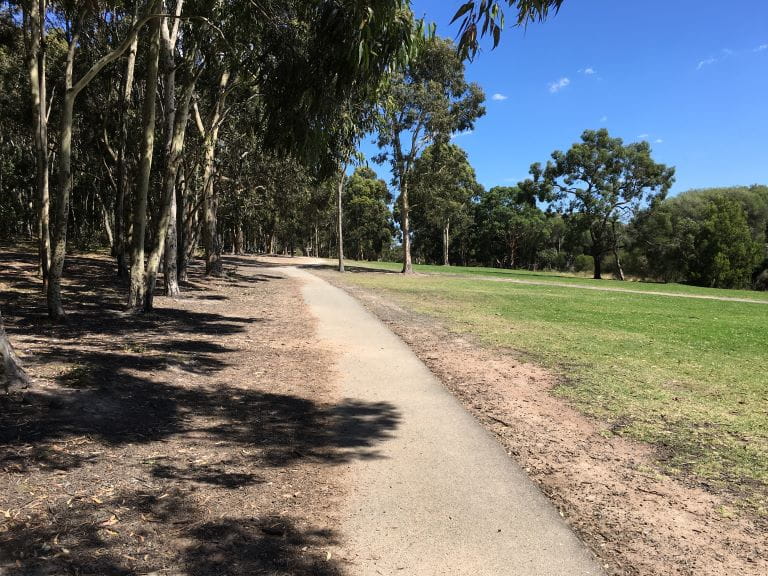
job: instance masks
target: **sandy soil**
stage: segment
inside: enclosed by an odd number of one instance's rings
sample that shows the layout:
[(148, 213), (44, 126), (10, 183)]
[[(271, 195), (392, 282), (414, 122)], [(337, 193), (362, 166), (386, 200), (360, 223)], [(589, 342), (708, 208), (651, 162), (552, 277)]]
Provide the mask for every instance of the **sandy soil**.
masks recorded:
[(227, 259), (225, 280), (205, 280), (196, 265), (179, 301), (158, 297), (153, 315), (129, 316), (121, 312), (125, 293), (113, 283), (110, 262), (102, 257), (84, 256), (68, 259), (66, 294), (70, 318), (65, 326), (48, 324), (30, 256), (5, 251), (0, 256), (0, 302), (11, 337), (37, 385), (23, 397), (3, 397), (0, 409), (0, 573), (10, 576), (67, 574), (120, 575), (151, 574), (228, 575), (287, 574), (336, 575), (343, 571), (332, 552), (338, 543), (338, 504), (344, 497), (343, 462), (355, 455), (355, 446), (340, 445), (337, 386), (330, 352), (319, 345), (296, 281), (279, 276), (249, 259)]
[(608, 573), (619, 575), (672, 575), (723, 576), (768, 574), (768, 539), (764, 528), (747, 518), (728, 518), (726, 503), (718, 496), (659, 473), (656, 456), (650, 448), (614, 435), (600, 423), (588, 419), (550, 393), (557, 380), (541, 368), (524, 362), (512, 351), (486, 349), (465, 335), (453, 333), (435, 321), (403, 308), (390, 299), (345, 284), (339, 275), (324, 270), (317, 274), (344, 287), (398, 333), (471, 413), (492, 432), (559, 508), (563, 516), (601, 559)]

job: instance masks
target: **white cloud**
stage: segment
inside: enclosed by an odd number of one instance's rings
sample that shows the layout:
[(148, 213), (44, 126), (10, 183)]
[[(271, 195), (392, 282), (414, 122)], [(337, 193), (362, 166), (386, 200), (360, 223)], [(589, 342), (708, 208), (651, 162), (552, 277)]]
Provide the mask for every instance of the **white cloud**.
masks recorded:
[(645, 133), (641, 133), (643, 134), (638, 135), (638, 138), (644, 140), (648, 139), (649, 135), (650, 134)]
[(587, 68), (579, 70), (580, 73), (582, 73), (586, 75), (592, 75), (596, 74), (596, 71), (591, 67), (587, 67)]
[(710, 58), (703, 60), (699, 61), (699, 62), (696, 68), (697, 70), (701, 70), (703, 67), (716, 63), (718, 60), (715, 58)]
[(566, 77), (562, 77), (557, 81), (549, 84), (549, 93), (556, 93), (566, 87), (570, 84), (570, 79)]
[(608, 118), (607, 115), (603, 115), (600, 119), (599, 121), (602, 123), (603, 123), (607, 122)]
[(654, 142), (658, 144), (660, 144), (664, 142), (664, 140), (660, 138), (657, 138)]
[(473, 134), (473, 129), (469, 129), (464, 131), (454, 133), (451, 135), (451, 139), (454, 139), (459, 137)]
[(768, 44), (761, 44), (754, 49), (753, 52), (759, 52), (763, 51), (768, 50)]
[(500, 93), (494, 93), (491, 98), (494, 101), (503, 101), (508, 99), (508, 96), (505, 95)]

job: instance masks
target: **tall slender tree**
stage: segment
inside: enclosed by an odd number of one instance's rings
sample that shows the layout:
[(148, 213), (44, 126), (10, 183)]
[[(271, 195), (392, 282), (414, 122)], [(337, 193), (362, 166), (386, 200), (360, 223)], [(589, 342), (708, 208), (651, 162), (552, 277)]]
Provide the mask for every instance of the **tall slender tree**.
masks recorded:
[(483, 92), (477, 84), (465, 82), (464, 65), (451, 41), (435, 37), (426, 39), (415, 56), (402, 72), (395, 73), (391, 79), (385, 93), (378, 120), (378, 147), (383, 150), (375, 159), (379, 162), (389, 161), (393, 176), (393, 183), (399, 192), (400, 227), (402, 234), (403, 258), (403, 273), (412, 273), (409, 185), (414, 164), (426, 146), (432, 143), (447, 143), (453, 133), (471, 129), (476, 119), (485, 113)]

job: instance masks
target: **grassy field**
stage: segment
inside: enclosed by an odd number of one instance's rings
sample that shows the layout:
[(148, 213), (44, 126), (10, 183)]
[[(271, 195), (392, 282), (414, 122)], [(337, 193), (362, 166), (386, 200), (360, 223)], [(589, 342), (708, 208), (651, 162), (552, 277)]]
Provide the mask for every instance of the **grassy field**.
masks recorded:
[[(593, 280), (590, 275), (572, 274), (557, 272), (499, 269), (499, 268), (428, 265), (415, 264), (413, 269), (419, 273), (493, 278), (527, 282), (565, 284), (589, 287), (649, 292), (661, 292), (677, 294), (757, 300), (768, 302), (768, 292), (759, 292), (747, 290), (733, 290), (705, 288), (681, 284), (634, 281), (621, 282), (610, 279), (607, 274), (603, 280)], [(382, 262), (348, 261), (348, 266), (376, 270), (395, 271), (399, 272), (402, 268), (402, 263)]]
[[(664, 469), (732, 493), (738, 502), (765, 517), (768, 488), (768, 305), (609, 291), (579, 290), (557, 285), (531, 285), (487, 280), (451, 269), (460, 274), (407, 277), (398, 274), (366, 273), (346, 274), (343, 281), (387, 294), (416, 311), (439, 317), (455, 330), (474, 334), (487, 344), (513, 348), (564, 376), (556, 392), (587, 413), (609, 423), (611, 431), (656, 445)], [(716, 291), (683, 287), (695, 294), (721, 295)], [(669, 285), (650, 285), (664, 290)]]

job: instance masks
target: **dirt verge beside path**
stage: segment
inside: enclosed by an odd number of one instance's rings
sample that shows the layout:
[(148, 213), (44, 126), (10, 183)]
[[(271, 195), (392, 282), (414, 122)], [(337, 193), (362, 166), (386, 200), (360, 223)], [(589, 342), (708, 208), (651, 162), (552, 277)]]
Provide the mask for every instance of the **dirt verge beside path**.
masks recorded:
[(768, 544), (764, 530), (747, 519), (727, 518), (727, 508), (719, 497), (659, 473), (650, 448), (616, 436), (549, 393), (556, 380), (543, 369), (521, 361), (513, 352), (487, 349), (470, 338), (450, 332), (435, 320), (413, 313), (385, 297), (345, 284), (339, 275), (326, 271), (315, 272), (354, 295), (404, 340), (477, 419), (492, 432), (552, 500), (585, 542), (597, 553), (610, 573), (618, 575), (762, 576), (768, 573)]
[[(156, 297), (156, 313), (131, 317), (122, 313), (124, 294), (113, 282), (111, 262), (101, 255), (68, 258), (65, 291), (70, 318), (66, 325), (51, 325), (45, 318), (32, 255), (4, 250), (0, 257), (0, 302), (13, 340), (36, 384), (23, 401), (16, 397), (0, 399), (0, 573), (8, 576), (78, 574), (105, 575), (339, 575), (343, 569), (332, 552), (338, 544), (338, 506), (344, 496), (343, 463), (360, 452), (347, 436), (341, 444), (338, 389), (331, 353), (320, 346), (297, 283), (248, 258), (227, 258), (227, 279), (205, 279), (196, 265), (179, 301)], [(361, 430), (359, 448), (367, 447), (381, 431)]]

